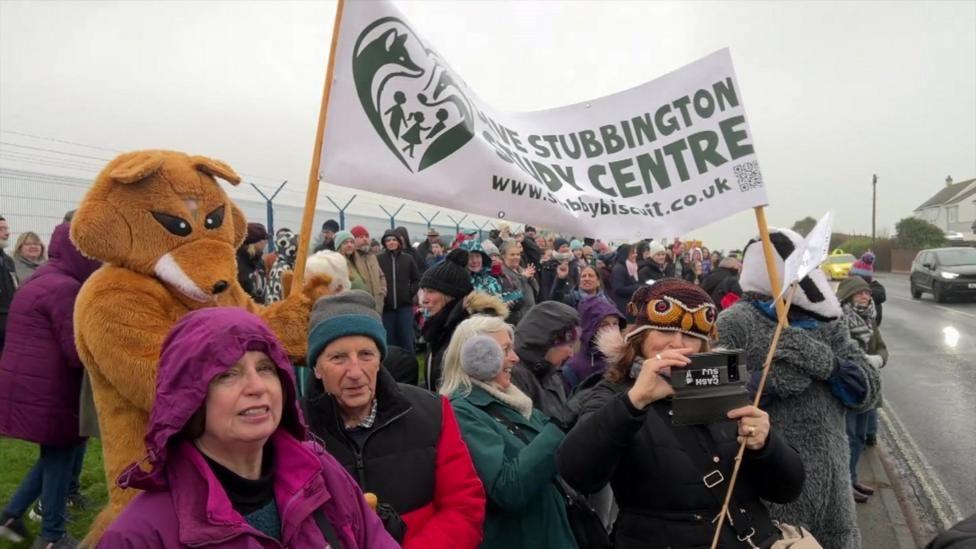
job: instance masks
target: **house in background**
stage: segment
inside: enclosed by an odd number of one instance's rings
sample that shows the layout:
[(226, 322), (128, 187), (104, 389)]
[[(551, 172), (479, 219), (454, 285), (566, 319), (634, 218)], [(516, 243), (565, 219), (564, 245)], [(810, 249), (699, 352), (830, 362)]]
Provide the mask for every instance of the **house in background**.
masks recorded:
[(940, 190), (914, 210), (915, 217), (929, 222), (939, 227), (948, 234), (955, 233), (961, 233), (963, 240), (976, 240), (976, 178), (954, 183), (951, 177), (947, 177), (945, 187)]

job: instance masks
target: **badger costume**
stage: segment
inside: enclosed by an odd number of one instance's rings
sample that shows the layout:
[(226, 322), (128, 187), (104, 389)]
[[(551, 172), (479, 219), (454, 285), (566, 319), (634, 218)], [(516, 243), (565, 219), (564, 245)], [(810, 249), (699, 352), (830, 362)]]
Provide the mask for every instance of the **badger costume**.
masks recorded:
[[(795, 501), (784, 505), (768, 503), (772, 517), (783, 522), (807, 527), (824, 547), (835, 549), (858, 549), (861, 545), (850, 484), (849, 449), (845, 427), (845, 415), (848, 409), (863, 411), (875, 406), (880, 394), (880, 377), (855, 342), (850, 339), (841, 308), (823, 273), (818, 268), (801, 280), (793, 299), (788, 326), (783, 330), (764, 392), (761, 406), (769, 415), (778, 432), (797, 450), (803, 460), (807, 476), (803, 492)], [(744, 348), (748, 354), (749, 389), (755, 392), (776, 324), (776, 318), (761, 242), (754, 238), (746, 247), (740, 279), (745, 298), (718, 315), (717, 326), (720, 345), (732, 348)], [(772, 229), (771, 239), (777, 255), (777, 270), (782, 281), (785, 260), (804, 240), (797, 233), (784, 229)]]

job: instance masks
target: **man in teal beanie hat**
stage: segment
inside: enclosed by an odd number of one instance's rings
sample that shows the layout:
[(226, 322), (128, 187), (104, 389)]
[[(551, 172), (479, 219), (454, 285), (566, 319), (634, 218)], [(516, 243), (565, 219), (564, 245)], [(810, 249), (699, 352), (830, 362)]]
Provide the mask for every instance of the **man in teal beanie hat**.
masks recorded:
[(317, 381), (310, 388), (303, 405), (310, 430), (357, 481), (361, 490), (375, 494), (378, 503), (376, 510), (388, 532), (404, 547), (476, 547), (481, 540), (486, 504), (484, 490), (462, 438), (449, 401), (421, 388), (398, 383), (381, 363), (388, 350), (381, 317), (370, 294), (360, 289), (320, 298), (314, 305), (309, 322), (308, 365), (313, 366)]
[(384, 358), (387, 350), (386, 335), (380, 315), (376, 312), (374, 299), (369, 293), (361, 290), (351, 290), (335, 295), (320, 298), (314, 305), (310, 315), (307, 358), (307, 364), (311, 367), (315, 366), (319, 356), (330, 343), (345, 336), (362, 336), (373, 340), (380, 360)]

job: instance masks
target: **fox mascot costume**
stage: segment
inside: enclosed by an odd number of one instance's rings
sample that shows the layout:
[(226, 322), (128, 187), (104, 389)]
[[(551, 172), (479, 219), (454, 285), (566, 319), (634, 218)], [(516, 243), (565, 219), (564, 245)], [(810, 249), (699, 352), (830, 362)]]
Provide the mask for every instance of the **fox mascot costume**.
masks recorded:
[(71, 239), (82, 253), (105, 264), (86, 281), (77, 298), (74, 318), (76, 346), (90, 377), (101, 431), (105, 471), (109, 489), (109, 503), (94, 522), (84, 545), (92, 546), (137, 492), (116, 487), (116, 480), (128, 465), (139, 462), (146, 456), (144, 438), (155, 391), (156, 371), (163, 341), (174, 324), (188, 312), (208, 306), (241, 307), (260, 315), (281, 339), (289, 355), (296, 361), (305, 354), (308, 315), (315, 298), (328, 293), (328, 277), (310, 277), (302, 292), (265, 308), (254, 303), (238, 284), (235, 251), (245, 238), (247, 222), (241, 210), (230, 200), (215, 178), (237, 185), (241, 178), (227, 165), (214, 159), (168, 151), (150, 150), (121, 154), (104, 168), (78, 208), (71, 225)]

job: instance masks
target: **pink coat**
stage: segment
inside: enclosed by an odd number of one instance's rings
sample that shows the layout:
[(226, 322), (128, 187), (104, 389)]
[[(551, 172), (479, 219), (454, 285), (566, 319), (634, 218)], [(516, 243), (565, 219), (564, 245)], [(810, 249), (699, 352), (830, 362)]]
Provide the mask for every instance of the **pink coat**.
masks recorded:
[[(134, 464), (117, 479), (120, 487), (144, 490), (128, 506), (99, 541), (98, 548), (162, 548), (196, 546), (221, 548), (326, 547), (326, 540), (315, 519), (320, 509), (334, 529), (344, 549), (398, 548), (373, 510), (367, 505), (357, 484), (334, 458), (309, 438), (297, 402), (293, 370), (279, 341), (261, 319), (241, 308), (215, 307), (189, 313), (173, 328), (163, 345), (158, 373), (156, 395), (145, 440), (149, 470)], [(283, 403), (281, 423), (268, 441), (274, 452), (274, 494), (281, 524), (281, 541), (271, 538), (251, 526), (233, 507), (229, 497), (197, 448), (180, 433), (197, 410), (204, 406), (210, 381), (231, 367), (246, 351), (262, 351), (275, 362), (282, 387)]]

